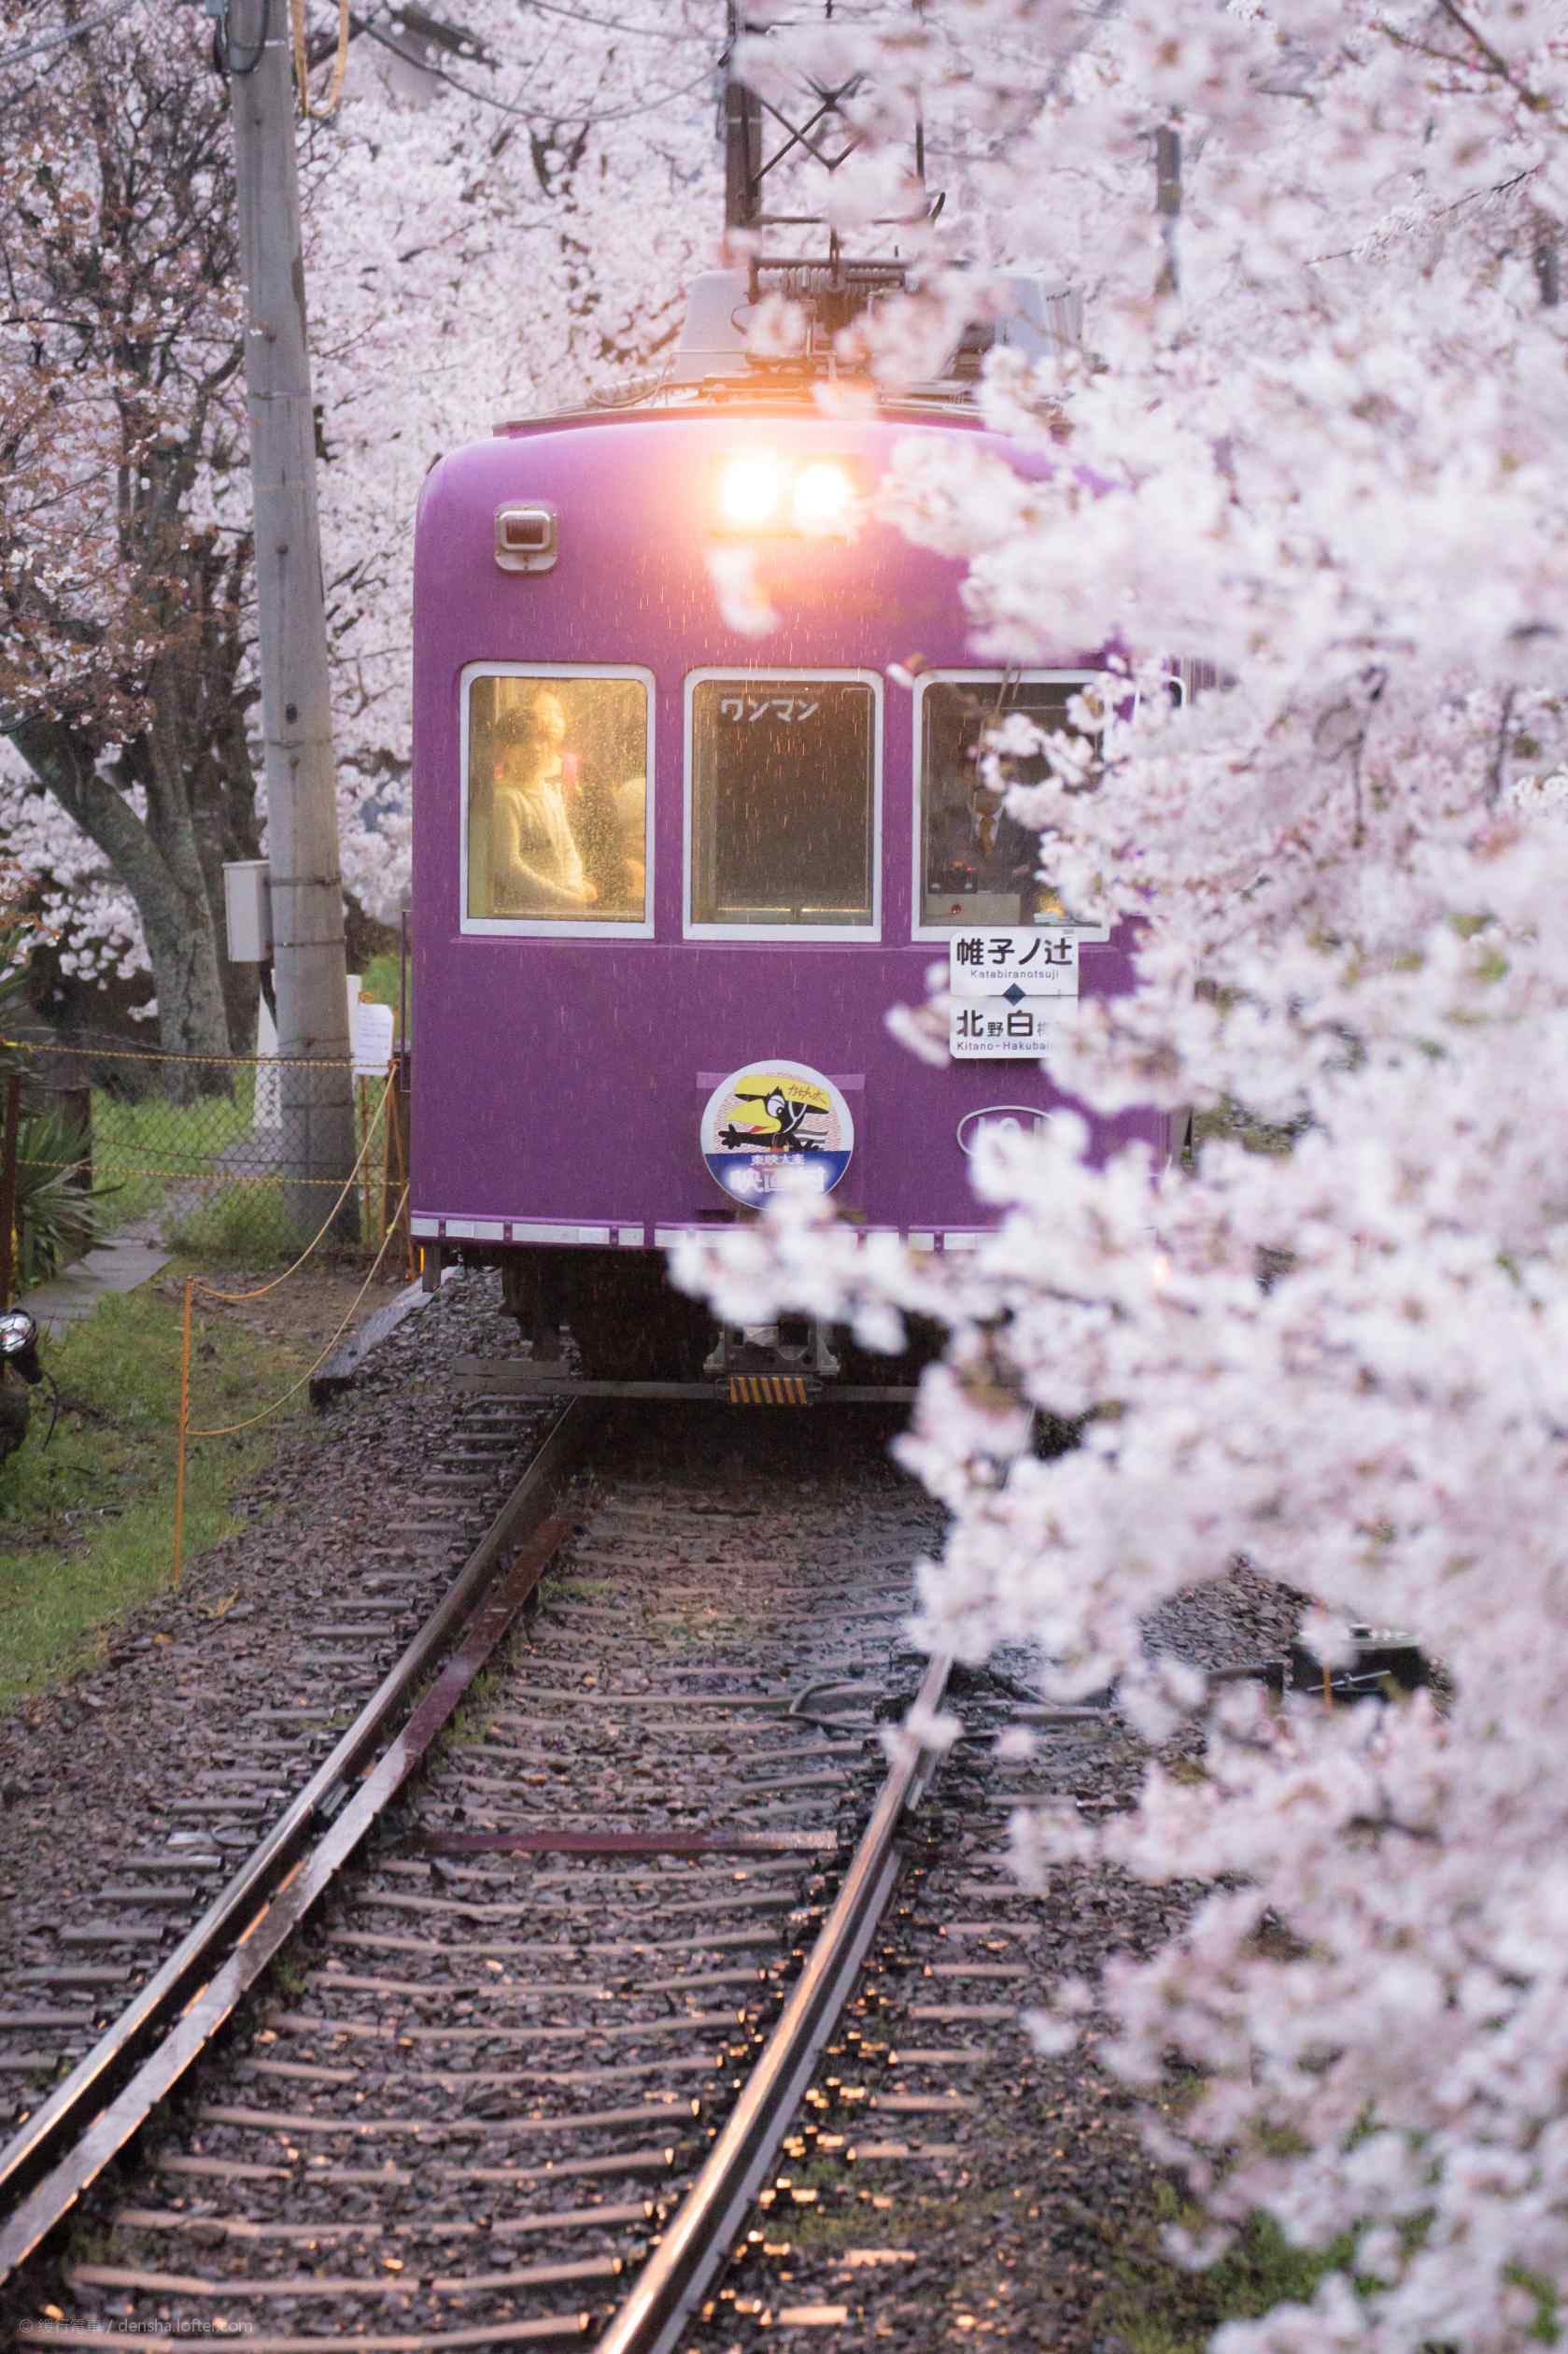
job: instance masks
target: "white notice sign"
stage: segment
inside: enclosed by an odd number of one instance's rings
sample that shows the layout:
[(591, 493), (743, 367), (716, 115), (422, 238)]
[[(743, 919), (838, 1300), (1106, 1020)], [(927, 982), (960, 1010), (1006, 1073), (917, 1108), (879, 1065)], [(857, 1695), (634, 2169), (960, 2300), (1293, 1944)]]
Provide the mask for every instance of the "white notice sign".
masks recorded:
[(356, 988), (351, 988), (349, 1008), (351, 1051), (355, 1079), (386, 1077), (392, 1057), (395, 1024), (392, 1009), (360, 995)]
[[(346, 975), (348, 1025), (354, 1078), (386, 1078), (393, 1052), (395, 1022), (392, 1011), (360, 996), (360, 975)], [(264, 1000), (260, 1000), (258, 1015), (258, 1066), (254, 1117), (256, 1127), (277, 1127), (282, 1119), (281, 1071), (276, 1059), (278, 1036)]]
[(1078, 995), (1079, 941), (1076, 930), (1038, 929), (1026, 930), (976, 929), (956, 932), (950, 938), (950, 992), (956, 997), (986, 997), (1016, 987), (1021, 995)]
[(1079, 986), (1079, 938), (1073, 929), (1032, 929), (1028, 930), (970, 929), (954, 934), (950, 942), (950, 1051), (954, 1058), (1033, 1058), (1047, 1049), (1052, 1037), (1076, 1019)]

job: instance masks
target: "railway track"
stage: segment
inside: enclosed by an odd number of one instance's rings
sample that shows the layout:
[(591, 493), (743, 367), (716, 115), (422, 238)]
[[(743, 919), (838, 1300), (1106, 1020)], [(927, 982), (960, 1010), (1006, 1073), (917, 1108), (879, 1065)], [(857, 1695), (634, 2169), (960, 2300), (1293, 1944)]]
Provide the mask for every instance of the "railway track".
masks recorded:
[[(1020, 1805), (1070, 1801), (1095, 1810), (1112, 1803), (1120, 1766), (1129, 1794), (1145, 1760), (1111, 1711), (1021, 1705), (978, 1677), (959, 1703), (967, 1732), (913, 1832), (897, 1903), (880, 1925), (770, 2178), (733, 2233), (739, 2256), (682, 2340), (684, 2354), (737, 2354), (820, 2340), (828, 2329), (844, 2344), (930, 2345), (1019, 2331), (1010, 2303), (1039, 2293), (1057, 2265), (1033, 2265), (1024, 2279), (1001, 2248), (1005, 2230), (954, 2229), (954, 2219), (990, 2195), (986, 2162), (998, 2144), (1029, 2150), (1050, 2099), (1029, 2048), (1024, 2012), (1063, 1969), (1062, 1891), (1027, 1890), (1008, 1861), (1008, 1819)], [(1000, 2202), (1014, 2233), (1044, 2242), (1052, 2197), (1039, 2175), (1015, 2162), (1004, 2168)], [(1067, 2313), (1043, 2314), (1030, 2344), (1079, 2343)], [(973, 2268), (976, 2237), (994, 2243), (982, 2269)]]
[[(236, 1865), (181, 1939), (142, 1979), (119, 2016), (0, 2150), (0, 2281), (55, 2225), (187, 2067), (263, 1966), (262, 1955), (281, 1943), (315, 1883), (323, 1884), (417, 1759), (419, 1713), (411, 1718), (368, 1780), (373, 1788), (346, 1802), (376, 1749), (399, 1726), (413, 1695), (459, 1628), (468, 1627), (467, 1645), (445, 1672), (447, 1679), (472, 1677), (504, 1627), (488, 1597), (507, 1546), (538, 1526), (543, 1505), (572, 1469), (585, 1432), (579, 1414), (561, 1416), (502, 1502), (456, 1579), (442, 1577), (433, 1608), (316, 1767)], [(330, 1729), (346, 1715), (339, 1685), (307, 1713)], [(431, 1732), (443, 1719), (440, 1685), (422, 1711)], [(146, 1950), (134, 1948), (120, 1975), (132, 1978)], [(445, 1542), (465, 1516), (447, 1508)]]
[(139, 1807), (133, 1796), (118, 1854), (76, 1889), (73, 1856), (60, 1855), (61, 1903), (25, 1939), (0, 1992), (0, 2112), (14, 2132), (26, 2128), (62, 2076), (82, 2062), (107, 2028), (203, 1920), (226, 1885), (337, 1746), (344, 1729), (382, 1685), (451, 1585), (457, 1566), (474, 1549), (550, 1425), (553, 1412), (516, 1399), (473, 1398), (458, 1409), (430, 1459), (404, 1484), (394, 1524), (360, 1551), (351, 1580), (335, 1560), (300, 1562), (293, 1578), (296, 1645), (285, 1667), (266, 1646), (220, 1661), (204, 1652), (201, 1669), (229, 1704), (221, 1742), (191, 1756), (184, 1788)]
[[(874, 1497), (823, 1470), (803, 1492), (803, 1428), (770, 1439), (779, 1460), (625, 1478), (587, 1504), (575, 1535), (556, 1521), (518, 1546), (519, 1511), (488, 1553), (516, 1554), (409, 1723), (374, 1764), (364, 1737), (309, 1811), (314, 1832), (273, 1891), (249, 1891), (243, 1939), (201, 1983), (174, 1985), (174, 2050), (144, 2035), (103, 2079), (131, 2078), (95, 2134), (95, 2165), (135, 2127), (134, 2106), (178, 2083), (196, 2046), (240, 2007), (224, 2046), (194, 2070), (49, 2279), (15, 2310), (18, 2344), (167, 2346), (243, 2341), (256, 2354), (343, 2345), (415, 2349), (596, 2339), (625, 2354), (670, 2343), (769, 2167), (892, 1884), (897, 1836), (922, 1768), (911, 1760), (886, 1784), (878, 1717), (901, 1715), (923, 1668), (898, 1643), (913, 1556), (934, 1534), (916, 1498), (890, 1483)], [(35, 2245), (70, 2184), (35, 2160), (0, 2241), (7, 2264)], [(518, 1620), (548, 1560), (556, 1563), (525, 1628)]]

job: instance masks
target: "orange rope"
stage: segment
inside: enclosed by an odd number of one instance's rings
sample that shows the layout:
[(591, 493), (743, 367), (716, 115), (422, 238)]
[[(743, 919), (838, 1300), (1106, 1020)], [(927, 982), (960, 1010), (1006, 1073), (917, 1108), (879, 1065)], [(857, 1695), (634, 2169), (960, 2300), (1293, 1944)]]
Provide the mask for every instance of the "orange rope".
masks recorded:
[[(189, 1425), (192, 1296), (199, 1289), (205, 1298), (230, 1305), (263, 1297), (296, 1272), (322, 1241), (357, 1180), (393, 1093), (396, 1073), (389, 1069), (379, 1104), (368, 1124), (360, 1153), (323, 1225), (292, 1265), (268, 1283), (247, 1291), (226, 1292), (195, 1277), (187, 1278), (184, 1298), (181, 1378), (173, 1556), (173, 1583), (177, 1590), (182, 1564), (184, 1507), (188, 1439), (233, 1435), (267, 1419), (305, 1385), (334, 1348), (378, 1270), (396, 1228), (396, 1220), (389, 1224), (369, 1272), (332, 1338), (309, 1369), (268, 1408), (234, 1425), (192, 1429)], [(409, 1191), (405, 1184), (399, 1205), (400, 1217)]]
[(192, 1289), (194, 1279), (188, 1279), (184, 1287), (180, 1403), (179, 1411), (174, 1537), (173, 1584), (177, 1591), (181, 1568), (187, 1445), (189, 1418)]
[(334, 114), (340, 101), (346, 71), (350, 26), (349, 0), (339, 0), (338, 44), (331, 86), (325, 103), (318, 106), (312, 101), (309, 89), (304, 7), (304, 0), (291, 0), (295, 71), (303, 118), (324, 120)]
[[(100, 1154), (97, 1165), (100, 1171), (108, 1171), (115, 1184), (129, 1177), (159, 1177), (177, 1180), (189, 1185), (251, 1186), (276, 1184), (323, 1189), (338, 1181), (281, 1174), (275, 1164), (264, 1168), (232, 1167), (226, 1170), (122, 1162), (109, 1150)], [(50, 1159), (30, 1155), (18, 1155), (19, 1166), (45, 1170), (78, 1170), (86, 1165), (83, 1157)]]
[(359, 1176), (376, 1129), (385, 1113), (393, 1090), (394, 1075), (389, 1071), (381, 1099), (368, 1126), (360, 1153), (325, 1221), (295, 1262), (269, 1283), (248, 1291), (228, 1292), (196, 1279), (205, 1297), (232, 1304), (262, 1297), (286, 1281), (304, 1263), (324, 1239)]
[(277, 1069), (351, 1070), (353, 1057), (338, 1057), (220, 1055), (184, 1051), (87, 1046), (67, 1042), (45, 1044), (0, 1036), (0, 1046), (27, 1055), (74, 1056), (79, 1060), (125, 1059), (139, 1063), (166, 1062), (184, 1066), (196, 1065), (264, 1071)]
[[(182, 1387), (175, 1521), (174, 1584), (177, 1587), (181, 1566), (186, 1448), (188, 1439), (207, 1439), (239, 1434), (268, 1419), (302, 1390), (334, 1350), (380, 1269), (407, 1198), (405, 1185), (393, 1221), (389, 1224), (375, 1258), (339, 1325), (313, 1364), (284, 1393), (258, 1413), (232, 1425), (190, 1428), (188, 1425), (191, 1296), (198, 1279), (188, 1279), (185, 1297), (185, 1326), (182, 1368)], [(226, 1297), (241, 1299), (261, 1295), (240, 1294)]]
[(332, 1354), (379, 1269), (395, 1230), (395, 1226), (389, 1227), (367, 1275), (337, 1328), (311, 1367), (269, 1407), (235, 1425), (194, 1429), (189, 1434), (193, 1438), (211, 1438), (232, 1435), (247, 1429), (263, 1421), (303, 1387)]

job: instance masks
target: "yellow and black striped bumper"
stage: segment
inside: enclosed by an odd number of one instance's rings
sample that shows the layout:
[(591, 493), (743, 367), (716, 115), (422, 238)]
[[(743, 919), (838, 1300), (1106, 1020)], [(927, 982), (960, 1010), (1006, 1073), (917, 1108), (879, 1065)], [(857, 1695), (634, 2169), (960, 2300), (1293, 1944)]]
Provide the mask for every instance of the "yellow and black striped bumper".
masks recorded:
[(728, 1402), (738, 1404), (786, 1405), (803, 1406), (812, 1402), (812, 1387), (801, 1376), (732, 1373), (727, 1378)]

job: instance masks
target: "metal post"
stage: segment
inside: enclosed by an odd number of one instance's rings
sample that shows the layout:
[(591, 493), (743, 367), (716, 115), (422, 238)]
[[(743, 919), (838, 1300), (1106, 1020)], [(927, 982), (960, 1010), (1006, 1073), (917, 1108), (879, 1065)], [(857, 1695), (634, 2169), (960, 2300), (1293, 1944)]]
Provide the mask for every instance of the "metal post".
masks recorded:
[(732, 78), (727, 82), (725, 95), (726, 228), (749, 228), (757, 212), (757, 180), (760, 165), (760, 114), (755, 95), (747, 87)]
[(11, 1305), (16, 1269), (15, 1243), (18, 1145), (22, 1081), (20, 1072), (14, 1071), (7, 1076), (5, 1103), (3, 1141), (0, 1144), (0, 1309)]
[(89, 1194), (92, 1192), (92, 1088), (85, 1085), (63, 1087), (53, 1091), (52, 1100), (58, 1110), (64, 1133), (78, 1151), (78, 1156), (65, 1172), (66, 1183), (74, 1189)]
[[(275, 986), (287, 1200), (295, 1225), (310, 1232), (332, 1198), (321, 1186), (345, 1180), (353, 1162), (353, 1100), (346, 983), (346, 954), (323, 588), (315, 473), (315, 427), (306, 330), (288, 11), (283, 0), (233, 0), (226, 25), (235, 145), (239, 222), (247, 298), (247, 364)], [(351, 1232), (357, 1207), (350, 1192), (341, 1222)]]
[(195, 1279), (188, 1277), (183, 1293), (181, 1379), (177, 1447), (177, 1481), (174, 1514), (172, 1585), (178, 1589), (182, 1564), (183, 1538), (190, 1404), (190, 1369), (192, 1330), (192, 1296)]

